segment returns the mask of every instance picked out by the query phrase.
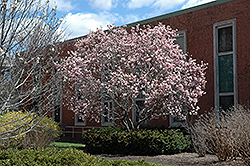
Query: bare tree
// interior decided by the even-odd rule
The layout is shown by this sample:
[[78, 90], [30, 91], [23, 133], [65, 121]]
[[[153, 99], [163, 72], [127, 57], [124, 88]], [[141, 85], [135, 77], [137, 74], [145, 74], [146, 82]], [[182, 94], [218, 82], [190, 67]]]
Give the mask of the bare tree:
[[[37, 0], [1, 0], [0, 13], [0, 116], [8, 111], [15, 111], [19, 110], [31, 112], [27, 116], [21, 118], [27, 118], [32, 115], [31, 120], [27, 121], [23, 124], [10, 131], [0, 131], [0, 139], [6, 139], [20, 136], [16, 131], [20, 130], [28, 124], [32, 124], [30, 128], [25, 128], [21, 134], [22, 135], [34, 129], [39, 120], [37, 122], [37, 118], [41, 118], [53, 110], [55, 106], [59, 104], [60, 100], [59, 95], [59, 76], [56, 72], [53, 62], [57, 60], [60, 48], [55, 45], [63, 38], [63, 31], [60, 27], [62, 20], [56, 16], [56, 7], [49, 7], [49, 0], [45, 1]], [[0, 129], [9, 123], [0, 123]], [[38, 114], [35, 117], [33, 113]]]

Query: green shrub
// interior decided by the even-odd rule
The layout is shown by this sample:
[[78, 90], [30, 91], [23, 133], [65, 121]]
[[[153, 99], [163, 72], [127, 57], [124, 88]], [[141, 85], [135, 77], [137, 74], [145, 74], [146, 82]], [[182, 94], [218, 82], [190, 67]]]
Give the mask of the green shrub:
[[[49, 146], [51, 142], [55, 141], [56, 138], [59, 137], [62, 132], [60, 128], [56, 122], [52, 119], [47, 117], [41, 117], [34, 113], [29, 114], [28, 112], [17, 111], [10, 111], [12, 112], [7, 112], [7, 113], [0, 116], [0, 133], [3, 133], [8, 131], [12, 131], [5, 134], [1, 134], [0, 136], [0, 149], [14, 148], [36, 148], [40, 147], [41, 148]], [[36, 124], [34, 128], [32, 128], [33, 124]], [[10, 138], [8, 139], [1, 139], [2, 138]], [[30, 131], [26, 133], [29, 129], [31, 129]], [[14, 136], [19, 136], [17, 137], [12, 137]]]
[[125, 166], [129, 165], [134, 166], [132, 165], [141, 166], [156, 166], [156, 164], [143, 161], [137, 161], [115, 160], [106, 160], [102, 158], [98, 158], [90, 155], [78, 150], [74, 149], [69, 149], [59, 150], [47, 148], [48, 149], [39, 149], [35, 150], [29, 149], [22, 150], [20, 151], [16, 149], [11, 149], [0, 151], [0, 165], [10, 166], [15, 165], [28, 165], [26, 166], [33, 165], [52, 166], [56, 165], [61, 166], [59, 165], [68, 166], [80, 166], [85, 165], [90, 166], [94, 166], [98, 165], [103, 166], [111, 165], [116, 166]]
[[190, 139], [188, 135], [184, 135], [179, 129], [153, 130], [149, 130], [143, 129], [128, 132], [124, 130], [119, 129], [110, 127], [106, 128], [98, 129], [94, 129], [88, 130], [83, 132], [83, 142], [86, 146], [86, 151], [93, 154], [107, 153], [110, 154], [124, 154], [145, 155], [168, 154], [173, 154], [178, 153], [189, 150], [191, 144]]

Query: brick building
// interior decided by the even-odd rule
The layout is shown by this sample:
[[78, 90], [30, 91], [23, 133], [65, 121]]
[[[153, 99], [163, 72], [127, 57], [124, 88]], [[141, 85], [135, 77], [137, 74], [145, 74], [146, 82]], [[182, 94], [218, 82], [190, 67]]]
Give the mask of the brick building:
[[[250, 93], [250, 27], [250, 0], [219, 0], [171, 13], [133, 23], [127, 25], [130, 27], [139, 24], [145, 24], [156, 25], [160, 22], [166, 25], [170, 25], [174, 29], [178, 29], [180, 35], [177, 40], [184, 52], [186, 52], [199, 62], [202, 61], [209, 63], [206, 76], [207, 77], [206, 94], [199, 101], [200, 113], [211, 110], [211, 108], [227, 108], [232, 105], [240, 104], [249, 107]], [[78, 137], [82, 134], [73, 134], [73, 130], [77, 133], [85, 129], [102, 126], [103, 125], [89, 122], [84, 122], [77, 118], [74, 113], [63, 106], [61, 106], [54, 115], [68, 133], [66, 131], [65, 135], [76, 137]], [[172, 118], [168, 120], [155, 120], [149, 123], [152, 125], [163, 125], [168, 126], [175, 125], [176, 121]], [[72, 44], [76, 38], [67, 42]]]

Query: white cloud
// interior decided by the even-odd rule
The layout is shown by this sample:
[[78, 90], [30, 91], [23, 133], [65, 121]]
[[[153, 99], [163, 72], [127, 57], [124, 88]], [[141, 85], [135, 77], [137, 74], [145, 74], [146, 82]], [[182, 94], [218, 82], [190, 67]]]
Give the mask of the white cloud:
[[159, 12], [162, 12], [173, 9], [177, 6], [181, 5], [186, 1], [184, 0], [156, 0], [153, 5], [153, 7], [157, 8], [157, 9], [161, 11]]
[[189, 0], [182, 6], [182, 10], [183, 9], [195, 6], [210, 2], [215, 1], [217, 0]]
[[215, 0], [130, 0], [127, 4], [128, 7], [132, 9], [146, 7], [151, 7], [155, 8], [155, 12], [151, 14], [159, 14], [166, 11], [173, 9], [174, 9], [179, 6], [182, 6], [182, 9], [198, 5], [206, 3], [213, 1], [217, 1]]
[[117, 3], [116, 4], [116, 0], [89, 0], [89, 3], [93, 8], [106, 11], [110, 10], [115, 7], [116, 7]]
[[126, 18], [121, 18], [121, 19], [124, 24], [126, 24], [138, 21], [141, 19], [139, 16], [131, 14], [129, 14], [124, 17]]
[[156, 13], [161, 13], [165, 11], [173, 9], [177, 6], [181, 5], [187, 0], [130, 0], [127, 5], [128, 5], [129, 8], [135, 8], [150, 7], [148, 6], [155, 8], [155, 10], [158, 12]]
[[128, 7], [131, 8], [139, 8], [152, 5], [152, 2], [153, 4], [155, 0], [130, 0], [128, 3]]
[[[56, 5], [57, 6], [57, 10], [60, 11], [67, 12], [71, 11], [75, 8], [74, 4], [73, 6], [70, 0], [51, 0], [50, 3], [50, 4], [52, 7]], [[42, 0], [44, 1], [46, 0]]]
[[102, 12], [98, 14], [92, 13], [78, 13], [76, 14], [68, 13], [64, 19], [66, 22], [67, 29], [68, 29], [66, 33], [70, 33], [69, 39], [70, 38], [72, 38], [82, 36], [87, 34], [91, 31], [89, 30], [95, 30], [98, 28], [103, 27], [103, 29], [106, 29], [107, 26], [106, 25], [110, 24], [116, 21], [117, 20], [117, 16], [107, 12]]

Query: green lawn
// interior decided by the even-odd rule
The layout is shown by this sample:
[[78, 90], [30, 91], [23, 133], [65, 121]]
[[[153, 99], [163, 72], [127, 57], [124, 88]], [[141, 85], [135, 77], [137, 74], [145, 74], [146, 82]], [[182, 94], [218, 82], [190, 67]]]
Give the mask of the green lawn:
[[84, 150], [82, 149], [86, 146], [84, 144], [78, 143], [63, 142], [54, 142], [49, 145], [52, 147], [58, 149], [59, 149], [74, 148], [80, 150]]

